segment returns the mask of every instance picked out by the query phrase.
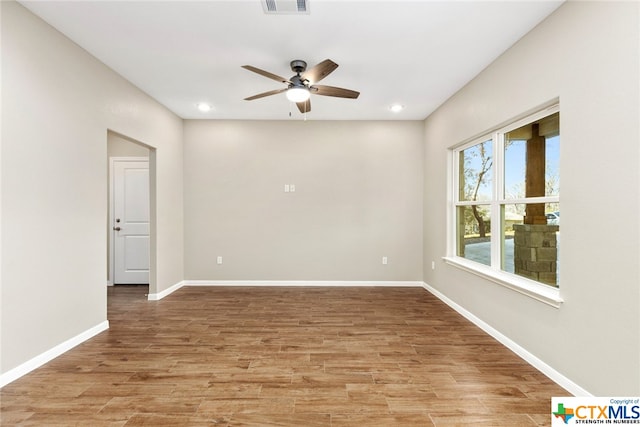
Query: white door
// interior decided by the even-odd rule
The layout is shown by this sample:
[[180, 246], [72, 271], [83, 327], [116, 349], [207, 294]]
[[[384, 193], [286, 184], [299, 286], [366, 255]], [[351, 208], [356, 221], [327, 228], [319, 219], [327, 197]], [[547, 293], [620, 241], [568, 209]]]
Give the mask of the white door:
[[112, 216], [113, 240], [114, 284], [149, 284], [149, 233], [150, 229], [149, 220], [149, 178], [148, 161], [113, 160], [113, 212]]

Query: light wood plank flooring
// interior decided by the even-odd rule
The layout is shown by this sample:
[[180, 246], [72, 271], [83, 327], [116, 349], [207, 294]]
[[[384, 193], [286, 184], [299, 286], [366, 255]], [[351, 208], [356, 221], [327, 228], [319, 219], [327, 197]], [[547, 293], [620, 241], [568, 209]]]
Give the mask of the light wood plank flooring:
[[158, 302], [146, 301], [146, 287], [116, 286], [108, 290], [110, 329], [0, 390], [2, 426], [305, 426], [519, 426], [550, 425], [550, 396], [569, 396], [567, 392], [421, 288], [306, 288], [186, 287]]

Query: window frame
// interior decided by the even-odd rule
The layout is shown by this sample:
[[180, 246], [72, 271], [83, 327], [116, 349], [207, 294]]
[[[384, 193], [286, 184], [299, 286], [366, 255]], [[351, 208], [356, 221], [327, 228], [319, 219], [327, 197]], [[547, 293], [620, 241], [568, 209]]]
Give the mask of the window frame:
[[[559, 104], [555, 103], [514, 121], [448, 148], [448, 163], [449, 167], [447, 215], [447, 255], [442, 259], [447, 263], [479, 276], [557, 308], [563, 303], [559, 287], [555, 287], [502, 270], [502, 251], [503, 229], [502, 206], [514, 204], [549, 203], [560, 203], [560, 195], [523, 198], [506, 198], [504, 184], [505, 162], [504, 156], [505, 134], [528, 124], [559, 112]], [[490, 266], [457, 255], [458, 236], [457, 231], [457, 210], [459, 206], [485, 205], [489, 206], [491, 222], [490, 227]], [[459, 200], [460, 194], [460, 153], [464, 150], [491, 139], [493, 161], [491, 173], [492, 195], [491, 200]]]

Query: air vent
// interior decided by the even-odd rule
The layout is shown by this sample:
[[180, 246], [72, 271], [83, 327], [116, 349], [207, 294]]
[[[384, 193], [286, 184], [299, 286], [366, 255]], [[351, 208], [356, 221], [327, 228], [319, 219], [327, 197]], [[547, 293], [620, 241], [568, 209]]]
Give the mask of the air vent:
[[308, 0], [261, 0], [261, 1], [265, 14], [309, 14], [309, 9]]

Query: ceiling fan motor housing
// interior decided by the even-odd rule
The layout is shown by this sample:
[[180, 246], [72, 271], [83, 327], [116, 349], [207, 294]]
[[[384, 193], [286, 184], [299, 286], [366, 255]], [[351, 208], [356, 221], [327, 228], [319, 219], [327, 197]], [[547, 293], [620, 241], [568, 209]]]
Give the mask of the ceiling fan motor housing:
[[304, 88], [308, 86], [304, 83], [308, 81], [302, 79], [299, 75], [295, 75], [290, 78], [291, 85], [290, 83], [289, 88], [298, 87], [302, 87]]
[[307, 66], [306, 62], [302, 60], [292, 60], [290, 64], [291, 68], [295, 73], [299, 74], [305, 71]]

